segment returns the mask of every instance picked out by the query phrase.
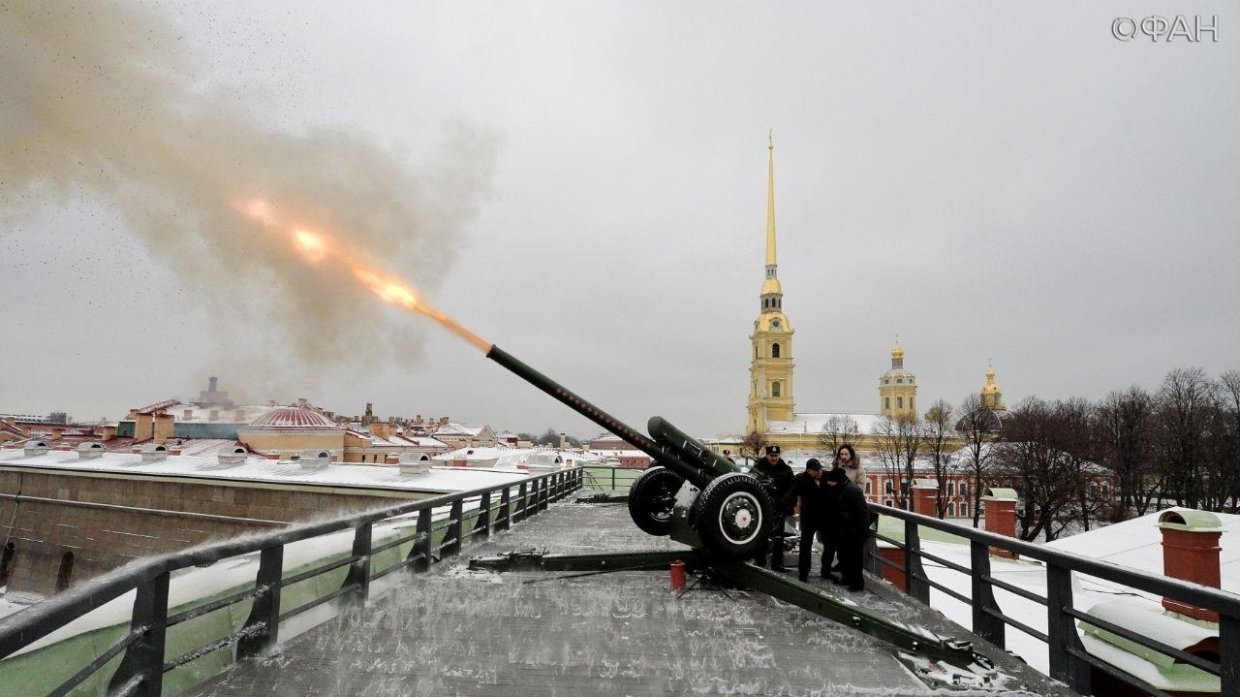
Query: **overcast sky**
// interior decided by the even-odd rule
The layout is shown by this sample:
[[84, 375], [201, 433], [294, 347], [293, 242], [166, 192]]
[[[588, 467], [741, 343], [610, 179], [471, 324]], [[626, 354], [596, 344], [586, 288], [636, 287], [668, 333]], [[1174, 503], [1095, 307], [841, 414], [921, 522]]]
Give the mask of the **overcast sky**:
[[[250, 126], [230, 144], [241, 152], [284, 137], [305, 151], [331, 148], [332, 136], [380, 152], [384, 165], [374, 177], [416, 189], [401, 216], [356, 210], [360, 197], [321, 197], [322, 215], [344, 226], [354, 219], [383, 266], [419, 284], [440, 309], [636, 427], [656, 413], [704, 437], [743, 429], [751, 343], [763, 277], [768, 129], [774, 130], [780, 276], [785, 310], [796, 331], [794, 392], [798, 411], [876, 411], [878, 381], [898, 333], [923, 406], [938, 397], [956, 403], [982, 385], [990, 357], [1009, 405], [1029, 396], [1099, 398], [1135, 383], [1153, 389], [1175, 367], [1200, 366], [1212, 375], [1240, 367], [1240, 17], [1233, 4], [1200, 3], [164, 2], [139, 6], [149, 42], [134, 60], [159, 63], [162, 82], [180, 90], [169, 110], [193, 140], [216, 104]], [[307, 307], [327, 307], [339, 291], [307, 294], [298, 283], [344, 283], [341, 279], [266, 280], [264, 256], [222, 241], [243, 263], [214, 249], [189, 173], [230, 146], [226, 139], [177, 157], [76, 183], [73, 174], [40, 185], [42, 159], [0, 181], [0, 412], [43, 414], [66, 409], [77, 419], [122, 418], [127, 408], [202, 390], [209, 374], [246, 401], [307, 399], [341, 413], [360, 413], [372, 401], [379, 415], [450, 415], [455, 420], [539, 432], [549, 426], [585, 437], [599, 430], [424, 319], [387, 311], [354, 314], [344, 298], [326, 328], [298, 319]], [[1218, 15], [1218, 42], [1120, 42], [1111, 35], [1116, 17]], [[0, 77], [0, 147], [19, 160], [14, 133], [38, 119], [32, 89], [6, 94]], [[164, 234], [115, 188], [155, 191], [179, 176], [188, 178], [158, 202], [170, 222]], [[36, 41], [8, 47], [0, 76], [41, 64], [48, 49]], [[121, 77], [85, 68], [57, 89], [109, 91]], [[340, 349], [321, 355], [301, 347], [328, 332], [349, 333]], [[374, 153], [344, 159], [346, 179], [366, 178], [356, 163], [381, 159]], [[408, 219], [419, 237], [409, 245], [397, 241]], [[108, 130], [109, 110], [98, 110], [91, 127]], [[199, 246], [168, 250], [177, 235]]]

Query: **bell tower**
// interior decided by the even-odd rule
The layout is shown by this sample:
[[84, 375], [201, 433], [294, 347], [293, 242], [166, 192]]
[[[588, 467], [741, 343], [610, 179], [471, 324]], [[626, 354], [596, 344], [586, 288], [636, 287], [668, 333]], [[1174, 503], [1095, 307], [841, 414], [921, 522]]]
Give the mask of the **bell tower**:
[[768, 192], [765, 269], [760, 295], [760, 311], [750, 338], [752, 346], [751, 372], [751, 386], [748, 403], [747, 433], [766, 433], [769, 421], [791, 421], [794, 415], [792, 338], [794, 331], [782, 309], [782, 288], [777, 276], [776, 231], [775, 222], [773, 139], [768, 135]]

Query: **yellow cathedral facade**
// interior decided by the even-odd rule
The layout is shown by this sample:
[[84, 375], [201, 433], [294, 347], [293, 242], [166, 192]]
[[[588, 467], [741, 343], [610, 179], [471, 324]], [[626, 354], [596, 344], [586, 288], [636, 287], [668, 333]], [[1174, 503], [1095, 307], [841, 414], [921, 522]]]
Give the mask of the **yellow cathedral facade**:
[[[749, 338], [752, 350], [746, 432], [750, 439], [756, 434], [763, 445], [777, 444], [792, 458], [830, 457], [831, 442], [850, 442], [868, 461], [877, 456], [878, 438], [875, 434], [885, 419], [919, 419], [916, 375], [904, 367], [904, 350], [897, 337], [890, 354], [891, 368], [879, 376], [877, 410], [871, 413], [808, 413], [795, 411], [793, 325], [784, 311], [782, 287], [778, 277], [773, 140], [768, 137], [768, 171], [766, 233], [764, 274], [760, 292], [760, 309]], [[1004, 406], [993, 368], [988, 366], [985, 384], [980, 392], [983, 404], [996, 411], [1002, 412]], [[718, 441], [720, 447], [737, 445], [736, 441]]]

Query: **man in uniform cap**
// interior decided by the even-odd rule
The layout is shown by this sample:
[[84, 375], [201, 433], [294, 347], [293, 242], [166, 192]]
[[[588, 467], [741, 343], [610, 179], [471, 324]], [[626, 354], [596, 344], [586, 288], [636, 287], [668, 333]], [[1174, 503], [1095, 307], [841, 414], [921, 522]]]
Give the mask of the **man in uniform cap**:
[[785, 500], [791, 489], [794, 475], [791, 468], [781, 457], [781, 448], [777, 445], [768, 445], [765, 449], [765, 456], [754, 465], [753, 471], [766, 490], [771, 500], [777, 509], [774, 514], [767, 544], [760, 545], [754, 559], [759, 566], [765, 566], [768, 551], [767, 546], [771, 547], [771, 558], [770, 569], [778, 571], [784, 571], [784, 559], [785, 517], [791, 510], [785, 506]]

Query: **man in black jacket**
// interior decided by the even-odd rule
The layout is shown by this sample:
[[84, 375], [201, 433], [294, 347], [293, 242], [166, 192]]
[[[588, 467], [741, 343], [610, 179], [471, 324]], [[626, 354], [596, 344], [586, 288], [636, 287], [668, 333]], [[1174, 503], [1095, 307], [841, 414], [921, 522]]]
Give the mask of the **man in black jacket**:
[[869, 531], [869, 516], [864, 493], [851, 482], [843, 469], [835, 468], [826, 474], [827, 485], [833, 489], [834, 503], [829, 514], [829, 525], [835, 537], [842, 578], [837, 584], [846, 586], [851, 592], [864, 590], [864, 578], [862, 572], [862, 558], [865, 541]]
[[[816, 459], [810, 458], [806, 463], [804, 471], [796, 476], [792, 487], [784, 503], [784, 508], [789, 509], [799, 501], [800, 523], [800, 541], [798, 567], [799, 580], [807, 582], [812, 563], [811, 552], [816, 530], [825, 530], [828, 510], [827, 493], [827, 485], [822, 481], [823, 469], [821, 463]], [[821, 573], [823, 578], [829, 578], [829, 572], [824, 563]]]
[[772, 502], [778, 510], [774, 512], [774, 519], [771, 523], [768, 541], [759, 547], [753, 561], [760, 566], [765, 566], [768, 547], [772, 548], [770, 569], [777, 571], [785, 571], [784, 560], [785, 517], [790, 510], [784, 503], [792, 484], [794, 476], [791, 467], [781, 459], [781, 448], [777, 445], [768, 445], [765, 450], [765, 457], [754, 464], [753, 473], [766, 490]]

